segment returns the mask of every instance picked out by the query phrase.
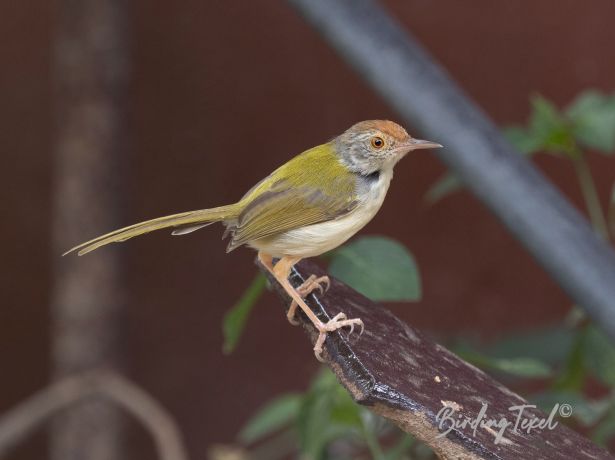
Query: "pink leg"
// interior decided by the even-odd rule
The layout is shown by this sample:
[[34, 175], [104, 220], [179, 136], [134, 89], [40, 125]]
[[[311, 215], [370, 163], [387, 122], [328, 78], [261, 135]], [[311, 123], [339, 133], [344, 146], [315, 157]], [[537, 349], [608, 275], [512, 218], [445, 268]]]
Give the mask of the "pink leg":
[[[295, 289], [303, 299], [317, 288], [322, 294], [328, 290], [330, 286], [330, 280], [326, 275], [318, 278], [314, 275], [311, 275], [303, 284]], [[300, 323], [295, 317], [296, 311], [298, 304], [293, 300], [287, 313], [287, 318], [292, 325], [299, 325]], [[323, 288], [322, 284], [326, 286]]]
[[326, 323], [321, 322], [315, 314], [304, 301], [300, 294], [293, 287], [288, 280], [288, 277], [292, 268], [302, 258], [284, 256], [274, 267], [272, 257], [259, 251], [258, 256], [260, 261], [276, 279], [292, 299], [305, 313], [319, 333], [317, 340], [314, 347], [314, 352], [317, 359], [324, 362], [322, 355], [322, 347], [326, 338], [327, 333], [345, 327], [351, 327], [351, 333], [354, 329], [354, 326], [360, 326], [362, 332], [364, 327], [363, 322], [359, 319], [346, 319], [345, 314], [340, 313]]

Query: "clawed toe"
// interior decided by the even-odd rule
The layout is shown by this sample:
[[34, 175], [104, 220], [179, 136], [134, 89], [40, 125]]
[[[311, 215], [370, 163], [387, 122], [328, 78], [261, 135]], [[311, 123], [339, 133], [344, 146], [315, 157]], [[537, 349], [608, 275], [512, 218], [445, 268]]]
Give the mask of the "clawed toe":
[[[326, 276], [318, 277], [317, 279], [316, 275], [310, 275], [296, 290], [303, 299], [305, 297], [315, 290], [318, 289], [321, 294], [323, 294], [327, 292], [330, 286], [330, 279]], [[323, 284], [326, 286], [323, 288]]]
[[[328, 276], [324, 276], [319, 278], [318, 277], [315, 281], [320, 284], [319, 285], [321, 288], [321, 294], [322, 294], [326, 293], [329, 289], [331, 285], [331, 284], [330, 280]], [[321, 283], [325, 284], [324, 291], [323, 293], [322, 288], [322, 287]]]
[[342, 312], [341, 312], [336, 315], [330, 320], [329, 320], [327, 324], [330, 323], [335, 323], [339, 321], [346, 320], [347, 318], [347, 316]]
[[290, 324], [294, 326], [297, 326], [301, 324], [299, 320], [297, 319], [296, 314], [296, 308], [297, 310], [298, 304], [294, 301], [292, 301], [287, 313], [287, 318]]
[[348, 319], [344, 313], [339, 313], [326, 323], [324, 325], [324, 331], [331, 332], [344, 327], [351, 327], [351, 334], [354, 330], [354, 326], [360, 326], [362, 332], [364, 328], [364, 325], [361, 319], [357, 318], [352, 319]]
[[315, 356], [319, 361], [324, 362], [322, 355], [322, 348], [328, 332], [332, 332], [345, 327], [350, 327], [349, 336], [354, 332], [355, 326], [360, 326], [360, 336], [364, 330], [364, 323], [360, 318], [348, 319], [345, 314], [340, 312], [326, 323], [322, 324], [322, 326], [318, 328], [319, 332], [319, 335], [315, 344], [314, 349]]

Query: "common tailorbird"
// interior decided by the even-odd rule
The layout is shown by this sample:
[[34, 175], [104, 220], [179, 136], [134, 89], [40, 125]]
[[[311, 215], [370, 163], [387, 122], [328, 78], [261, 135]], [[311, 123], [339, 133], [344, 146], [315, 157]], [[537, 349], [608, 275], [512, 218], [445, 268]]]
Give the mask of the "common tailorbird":
[[70, 249], [67, 253], [75, 251], [82, 255], [110, 243], [123, 241], [156, 230], [174, 227], [173, 235], [184, 235], [216, 222], [221, 222], [226, 228], [224, 235], [230, 237], [227, 252], [245, 244], [257, 250], [260, 262], [276, 279], [293, 300], [288, 312], [289, 322], [296, 324], [295, 315], [297, 306], [301, 308], [320, 333], [314, 347], [315, 356], [322, 361], [322, 349], [327, 333], [345, 327], [364, 327], [360, 318], [348, 319], [342, 311], [326, 322], [321, 322], [303, 300], [311, 291], [330, 285], [328, 278], [311, 276], [299, 288], [294, 289], [288, 279], [292, 267], [301, 259], [320, 255], [342, 244], [369, 222], [379, 210], [387, 193], [396, 163], [412, 150], [438, 148], [441, 144], [413, 138], [399, 125], [390, 121], [370, 120], [357, 123], [331, 141], [308, 150], [291, 159], [253, 187], [236, 203], [215, 208], [185, 212], [149, 220], [105, 234]]

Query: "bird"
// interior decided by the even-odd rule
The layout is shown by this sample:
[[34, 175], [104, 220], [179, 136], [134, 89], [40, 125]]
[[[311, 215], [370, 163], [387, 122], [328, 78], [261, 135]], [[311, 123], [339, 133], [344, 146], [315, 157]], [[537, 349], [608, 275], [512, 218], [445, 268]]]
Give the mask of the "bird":
[[81, 256], [108, 244], [127, 240], [156, 230], [173, 228], [172, 235], [184, 235], [220, 221], [225, 227], [223, 238], [229, 237], [227, 253], [245, 244], [256, 250], [259, 261], [288, 294], [292, 300], [287, 316], [291, 324], [298, 324], [295, 317], [297, 307], [302, 310], [319, 333], [313, 349], [317, 359], [323, 361], [322, 352], [327, 333], [347, 327], [353, 332], [355, 326], [363, 331], [364, 325], [360, 318], [348, 319], [342, 311], [327, 321], [321, 321], [303, 299], [316, 289], [322, 291], [330, 286], [328, 277], [309, 276], [302, 285], [295, 289], [288, 279], [293, 266], [303, 259], [321, 255], [341, 245], [354, 235], [374, 217], [382, 205], [390, 185], [395, 165], [412, 150], [441, 148], [439, 143], [413, 138], [400, 124], [387, 120], [369, 120], [358, 122], [330, 141], [307, 150], [288, 161], [255, 185], [236, 203], [208, 209], [189, 211], [148, 220], [107, 233], [73, 247], [64, 254], [76, 252]]

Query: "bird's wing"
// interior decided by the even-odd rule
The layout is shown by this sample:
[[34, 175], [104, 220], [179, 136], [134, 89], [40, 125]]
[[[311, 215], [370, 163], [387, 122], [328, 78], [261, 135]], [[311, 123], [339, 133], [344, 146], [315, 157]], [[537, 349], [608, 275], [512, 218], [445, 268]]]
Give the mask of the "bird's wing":
[[357, 182], [355, 174], [349, 172], [338, 160], [330, 145], [326, 144], [303, 153], [284, 165], [252, 189], [242, 200], [245, 204], [236, 221], [227, 228], [232, 237], [228, 249], [229, 251], [248, 242], [301, 227], [335, 219], [352, 211], [358, 204], [356, 192]]

